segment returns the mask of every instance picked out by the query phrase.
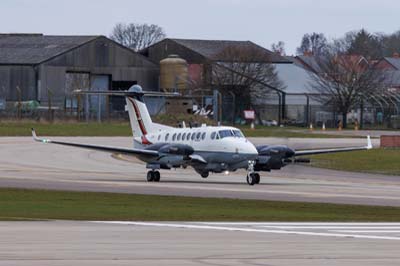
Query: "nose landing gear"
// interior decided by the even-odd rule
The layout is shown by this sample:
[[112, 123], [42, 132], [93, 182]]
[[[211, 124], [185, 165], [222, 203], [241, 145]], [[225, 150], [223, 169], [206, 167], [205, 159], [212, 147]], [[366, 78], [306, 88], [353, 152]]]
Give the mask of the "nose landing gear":
[[147, 176], [147, 181], [150, 182], [159, 182], [160, 180], [160, 172], [158, 171], [150, 170], [152, 171], [148, 171]]
[[254, 166], [255, 162], [253, 161], [249, 161], [248, 164], [248, 173], [246, 179], [247, 183], [252, 186], [260, 183], [260, 175], [258, 173], [254, 172]]

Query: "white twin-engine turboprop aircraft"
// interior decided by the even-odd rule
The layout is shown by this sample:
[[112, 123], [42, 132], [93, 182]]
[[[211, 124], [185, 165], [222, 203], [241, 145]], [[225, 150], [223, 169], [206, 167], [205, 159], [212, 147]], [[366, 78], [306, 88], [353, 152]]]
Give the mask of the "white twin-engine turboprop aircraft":
[[143, 100], [144, 94], [161, 94], [156, 92], [144, 92], [139, 85], [134, 85], [127, 91], [102, 91], [98, 92], [88, 91], [83, 91], [79, 93], [116, 95], [125, 96], [133, 135], [133, 148], [116, 147], [57, 141], [37, 137], [33, 128], [32, 131], [34, 140], [44, 143], [49, 143], [65, 145], [135, 156], [146, 163], [148, 168], [147, 181], [152, 182], [160, 181], [159, 169], [167, 169], [190, 166], [205, 179], [210, 172], [217, 173], [233, 171], [240, 169], [247, 169], [248, 173], [246, 179], [249, 185], [259, 184], [260, 180], [259, 171], [268, 171], [280, 169], [297, 156], [325, 153], [372, 149], [371, 141], [369, 136], [367, 146], [357, 147], [297, 151], [282, 145], [268, 145], [254, 146], [243, 134], [239, 129], [233, 127], [219, 126], [209, 126], [176, 128], [154, 123]]

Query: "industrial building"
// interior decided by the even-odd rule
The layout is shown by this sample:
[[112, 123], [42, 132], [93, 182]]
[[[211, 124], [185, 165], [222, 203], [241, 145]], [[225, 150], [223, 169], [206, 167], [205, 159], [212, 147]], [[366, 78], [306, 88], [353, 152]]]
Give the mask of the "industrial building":
[[[158, 89], [159, 67], [143, 56], [103, 36], [49, 36], [41, 34], [0, 34], [0, 97], [1, 101], [0, 108], [4, 108], [18, 101], [37, 101], [42, 106], [47, 106], [50, 100], [52, 106], [62, 109], [78, 109], [80, 104], [76, 95], [72, 95], [72, 91], [77, 89], [112, 90], [127, 89], [132, 85], [138, 83], [148, 90]], [[98, 100], [92, 97], [87, 109], [96, 110], [100, 105], [102, 109], [117, 110], [123, 110], [124, 104], [118, 99], [101, 99], [107, 103], [97, 104]]]

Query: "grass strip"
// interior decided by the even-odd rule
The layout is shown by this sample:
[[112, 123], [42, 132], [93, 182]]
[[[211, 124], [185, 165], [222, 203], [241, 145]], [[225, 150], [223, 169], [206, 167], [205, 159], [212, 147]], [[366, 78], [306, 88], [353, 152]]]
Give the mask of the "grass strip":
[[311, 165], [316, 167], [339, 170], [358, 172], [379, 174], [396, 175], [400, 175], [400, 149], [385, 149], [381, 148], [379, 149], [375, 149], [364, 151], [359, 151], [340, 153], [324, 154], [320, 155], [310, 156], [311, 160]]
[[400, 208], [390, 207], [346, 205], [314, 203], [284, 202], [252, 200], [166, 196], [85, 192], [77, 192], [17, 189], [10, 189], [2, 188], [0, 192], [0, 220], [64, 219], [69, 220], [121, 220], [144, 221], [322, 221], [331, 222], [335, 221], [388, 222], [400, 222]]

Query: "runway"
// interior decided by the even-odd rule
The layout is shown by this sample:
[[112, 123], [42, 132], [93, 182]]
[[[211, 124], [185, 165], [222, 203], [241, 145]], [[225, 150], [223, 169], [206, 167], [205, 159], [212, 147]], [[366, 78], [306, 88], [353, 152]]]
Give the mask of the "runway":
[[[223, 174], [212, 174], [208, 179], [203, 179], [191, 169], [181, 169], [161, 172], [162, 178], [160, 183], [146, 183], [145, 178], [146, 170], [144, 164], [138, 161], [128, 162], [124, 160], [117, 160], [107, 153], [69, 147], [34, 142], [28, 137], [6, 137], [0, 139], [0, 187], [39, 188], [65, 190], [152, 194], [209, 197], [218, 197], [294, 201], [342, 203], [353, 204], [400, 206], [400, 178], [395, 176], [373, 175], [327, 170], [298, 165], [293, 165], [286, 167], [282, 170], [269, 173], [262, 173], [262, 179], [261, 184], [253, 187], [248, 186], [245, 182], [245, 171], [238, 171], [227, 176]], [[365, 145], [366, 139], [296, 139], [258, 138], [253, 142], [264, 143], [287, 143], [296, 148], [300, 148]], [[131, 138], [121, 137], [71, 137], [69, 138], [56, 138], [70, 141], [127, 147], [131, 146]]]
[[310, 266], [319, 265], [387, 265], [400, 265], [400, 256], [398, 249], [400, 242], [400, 223], [394, 223], [206, 223], [187, 223], [101, 222], [41, 221], [43, 222], [0, 222], [0, 264], [21, 266], [28, 265], [53, 265], [57, 266], [70, 265], [228, 265]]

